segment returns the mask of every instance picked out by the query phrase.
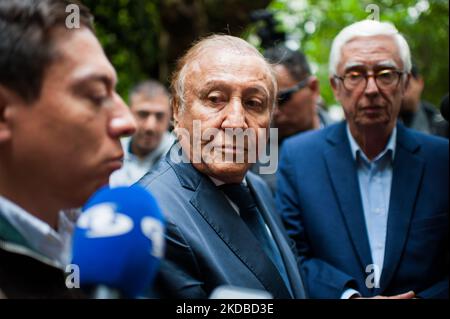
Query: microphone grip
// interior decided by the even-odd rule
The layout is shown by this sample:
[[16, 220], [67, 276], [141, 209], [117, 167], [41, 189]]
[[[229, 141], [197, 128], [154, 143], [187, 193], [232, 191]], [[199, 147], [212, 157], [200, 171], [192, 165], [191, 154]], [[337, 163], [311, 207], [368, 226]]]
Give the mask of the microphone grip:
[[118, 289], [111, 288], [105, 285], [98, 285], [94, 287], [91, 295], [93, 299], [120, 299], [123, 297]]

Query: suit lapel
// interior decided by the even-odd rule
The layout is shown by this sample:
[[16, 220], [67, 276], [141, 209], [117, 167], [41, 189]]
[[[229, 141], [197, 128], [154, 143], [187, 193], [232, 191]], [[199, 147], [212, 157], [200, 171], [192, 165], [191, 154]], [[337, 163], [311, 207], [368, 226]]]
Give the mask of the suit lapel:
[[424, 169], [424, 161], [413, 153], [421, 146], [416, 143], [413, 137], [409, 137], [407, 132], [402, 125], [398, 125], [398, 132], [396, 152], [393, 167], [393, 172], [387, 228], [387, 233], [384, 263], [380, 283], [380, 287], [385, 288], [389, 283], [397, 268], [407, 237], [410, 223]]
[[297, 262], [294, 255], [291, 250], [286, 238], [282, 232], [282, 226], [278, 224], [270, 212], [271, 212], [267, 207], [264, 200], [261, 196], [261, 192], [256, 191], [256, 183], [253, 182], [254, 177], [250, 174], [247, 175], [248, 186], [252, 191], [256, 200], [259, 209], [265, 222], [268, 226], [278, 248], [285, 266], [291, 286], [292, 291], [296, 299], [302, 299], [306, 298], [304, 286], [298, 268]]
[[366, 270], [367, 265], [372, 264], [372, 261], [365, 220], [362, 205], [359, 184], [357, 176], [355, 161], [351, 154], [351, 150], [345, 130], [345, 122], [336, 127], [329, 135], [327, 140], [330, 144], [329, 148], [324, 154], [329, 175], [349, 234], [363, 270]]
[[225, 197], [207, 177], [203, 176], [190, 202], [199, 212], [217, 234], [259, 280], [266, 290], [273, 294], [275, 298], [291, 298], [291, 297], [277, 269], [270, 259], [265, 253], [259, 244], [245, 224], [231, 206]]

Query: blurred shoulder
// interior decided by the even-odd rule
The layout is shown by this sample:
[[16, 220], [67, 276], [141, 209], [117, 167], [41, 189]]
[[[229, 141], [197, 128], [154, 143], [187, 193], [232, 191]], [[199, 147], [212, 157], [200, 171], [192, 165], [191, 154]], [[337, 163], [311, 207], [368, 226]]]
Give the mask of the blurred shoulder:
[[420, 153], [424, 155], [433, 157], [434, 158], [443, 156], [448, 158], [449, 150], [449, 140], [442, 137], [424, 133], [422, 132], [404, 127], [400, 127], [400, 133], [403, 129], [402, 139], [399, 142], [404, 145], [408, 145], [410, 143], [417, 144], [420, 148]]
[[148, 188], [152, 188], [155, 184], [158, 185], [162, 184], [173, 183], [172, 179], [176, 176], [167, 158], [163, 158], [154, 168], [143, 176], [137, 183], [144, 187]]

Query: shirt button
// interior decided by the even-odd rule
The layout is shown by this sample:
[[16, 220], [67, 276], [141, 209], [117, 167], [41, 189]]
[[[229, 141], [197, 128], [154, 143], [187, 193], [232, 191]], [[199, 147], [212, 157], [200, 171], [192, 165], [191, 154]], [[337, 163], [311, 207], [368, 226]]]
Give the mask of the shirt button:
[[373, 211], [374, 213], [379, 215], [383, 213], [383, 210], [380, 208], [375, 208]]

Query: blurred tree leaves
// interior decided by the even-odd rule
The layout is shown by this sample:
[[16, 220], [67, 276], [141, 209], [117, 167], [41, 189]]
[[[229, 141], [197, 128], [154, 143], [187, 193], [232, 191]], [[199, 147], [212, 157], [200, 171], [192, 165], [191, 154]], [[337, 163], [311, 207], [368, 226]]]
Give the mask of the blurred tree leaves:
[[[322, 95], [327, 103], [334, 103], [334, 98], [328, 82], [328, 60], [332, 40], [343, 27], [359, 20], [365, 19], [372, 15], [374, 11], [365, 11], [369, 5], [379, 7], [379, 16], [381, 21], [391, 21], [406, 38], [410, 46], [413, 58], [419, 67], [425, 79], [426, 85], [424, 92], [424, 98], [438, 105], [442, 96], [448, 92], [449, 80], [449, 70], [448, 66], [449, 54], [449, 40], [448, 36], [449, 20], [449, 3], [445, 0], [377, 0], [344, 0], [340, 1], [318, 0], [274, 0], [267, 8], [275, 14], [275, 18], [279, 23], [279, 28], [288, 34], [288, 44], [293, 48], [298, 47], [306, 53], [321, 83]], [[249, 40], [255, 35], [250, 32]]]
[[203, 36], [217, 32], [240, 36], [250, 22], [249, 13], [256, 9], [265, 8], [271, 0], [229, 0], [225, 1], [219, 0], [83, 0], [82, 2], [91, 10], [95, 17], [95, 23], [97, 34], [109, 58], [118, 72], [119, 81], [117, 89], [123, 98], [127, 98], [130, 87], [140, 80], [151, 77], [167, 84], [176, 60], [183, 54], [193, 41]]
[[119, 80], [117, 88], [119, 93], [126, 98], [130, 87], [138, 81], [151, 77], [158, 77], [158, 62], [160, 58], [158, 46], [159, 34], [161, 29], [159, 7], [157, 1], [136, 0], [117, 0], [113, 1], [101, 0], [84, 0], [83, 3], [90, 8], [95, 17], [95, 24], [97, 35], [104, 48], [107, 55], [116, 69], [118, 73]]
[[299, 46], [308, 56], [313, 68], [321, 82], [323, 97], [328, 104], [335, 102], [328, 81], [328, 56], [332, 40], [339, 30], [351, 23], [368, 17], [371, 13], [365, 11], [368, 5], [378, 5], [381, 20], [392, 21], [406, 37], [411, 47], [414, 59], [423, 73], [426, 83], [424, 98], [436, 104], [448, 90], [448, 70], [449, 48], [448, 30], [449, 5], [447, 0], [344, 0], [340, 1], [320, 0], [151, 0], [83, 0], [95, 16], [97, 33], [106, 53], [114, 65], [119, 75], [118, 91], [126, 99], [130, 86], [147, 77], [155, 78], [167, 84], [176, 59], [180, 57], [194, 40], [214, 32], [226, 33], [246, 38], [255, 44], [257, 24], [251, 24], [249, 12], [266, 7], [275, 14], [275, 18], [279, 22], [278, 29], [287, 33], [290, 46]]

